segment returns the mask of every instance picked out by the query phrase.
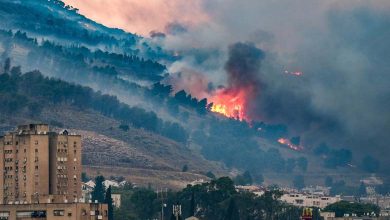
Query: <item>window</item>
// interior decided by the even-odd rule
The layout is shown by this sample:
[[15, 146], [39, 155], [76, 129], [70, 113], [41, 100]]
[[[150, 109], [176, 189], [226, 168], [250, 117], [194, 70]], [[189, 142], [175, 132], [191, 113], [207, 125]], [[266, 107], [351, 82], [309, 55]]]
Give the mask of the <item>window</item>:
[[38, 149], [35, 149], [35, 152], [38, 153]]
[[35, 166], [35, 170], [38, 170], [38, 166]]
[[36, 140], [35, 143], [35, 145], [38, 145], [38, 140]]
[[68, 214], [68, 217], [71, 217], [72, 215], [72, 213], [70, 211]]
[[56, 216], [64, 216], [64, 210], [53, 210], [53, 215]]
[[24, 153], [26, 153], [26, 149], [24, 149]]
[[1, 211], [0, 214], [0, 219], [4, 219], [2, 218], [7, 219], [8, 219], [9, 215], [10, 217], [10, 212], [6, 211]]

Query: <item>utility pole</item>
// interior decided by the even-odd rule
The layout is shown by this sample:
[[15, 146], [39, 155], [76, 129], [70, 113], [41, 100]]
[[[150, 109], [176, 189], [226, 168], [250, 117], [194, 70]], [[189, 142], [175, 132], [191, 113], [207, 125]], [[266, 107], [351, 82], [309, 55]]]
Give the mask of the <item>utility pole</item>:
[[[167, 198], [167, 188], [165, 191], [166, 194], [164, 198], [164, 192], [162, 188], [161, 190], [161, 218], [159, 219], [164, 220], [164, 209], [167, 205], [168, 204], [164, 203], [164, 199]], [[159, 194], [159, 190], [157, 190], [157, 197]]]

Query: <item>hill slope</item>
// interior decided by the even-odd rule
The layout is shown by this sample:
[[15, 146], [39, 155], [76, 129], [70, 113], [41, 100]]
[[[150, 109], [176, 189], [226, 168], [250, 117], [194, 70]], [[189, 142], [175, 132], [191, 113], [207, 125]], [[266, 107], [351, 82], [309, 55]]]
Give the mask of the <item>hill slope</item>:
[[[266, 183], [274, 183], [290, 185], [295, 175], [304, 175], [307, 184], [318, 184], [328, 175], [338, 177], [343, 173], [349, 173], [340, 179], [350, 180], [351, 184], [359, 184], [359, 178], [379, 171], [378, 167], [367, 172], [361, 172], [361, 161], [348, 150], [329, 147], [323, 153], [316, 153], [310, 147], [299, 153], [277, 143], [278, 138], [286, 138], [291, 136], [286, 125], [269, 125], [262, 123], [248, 123], [217, 116], [209, 111], [210, 106], [206, 99], [199, 100], [183, 91], [174, 94], [171, 86], [161, 84], [167, 74], [165, 64], [178, 58], [142, 37], [100, 25], [78, 14], [76, 10], [66, 6], [60, 1], [31, 0], [21, 1], [6, 0], [0, 2], [0, 74], [4, 69], [5, 74], [1, 75], [0, 86], [1, 115], [0, 130], [8, 130], [17, 124], [35, 121], [51, 123], [53, 126], [71, 128], [85, 136], [84, 164], [90, 173], [104, 172], [115, 175], [125, 175], [144, 184], [148, 182], [163, 182], [172, 179], [174, 187], [180, 185], [177, 181], [199, 178], [199, 174], [209, 171], [225, 176], [230, 171], [237, 173], [249, 170], [257, 180], [265, 175]], [[191, 173], [181, 173], [181, 167], [188, 165]], [[21, 69], [32, 72], [23, 75]], [[346, 155], [345, 159], [336, 155]], [[42, 76], [56, 77], [51, 79]], [[40, 73], [32, 70], [39, 69]]]
[[[83, 135], [84, 148], [83, 155], [83, 164], [92, 167], [114, 167], [145, 169], [164, 172], [175, 172], [178, 179], [183, 175], [188, 177], [184, 179], [190, 179], [194, 180], [201, 177], [195, 174], [179, 173], [185, 164], [189, 167], [190, 172], [201, 174], [210, 171], [223, 174], [227, 173], [217, 164], [206, 160], [197, 153], [190, 150], [184, 145], [157, 134], [155, 129], [163, 129], [161, 133], [167, 129], [154, 127], [164, 122], [158, 120], [156, 124], [148, 128], [144, 126], [151, 122], [147, 112], [142, 113], [133, 111], [125, 105], [112, 107], [117, 108], [128, 109], [127, 113], [131, 115], [137, 113], [138, 120], [142, 120], [141, 127], [127, 126], [123, 130], [123, 122], [115, 114], [103, 110], [93, 109], [84, 101], [84, 105], [80, 105], [79, 102], [85, 88], [63, 82], [42, 77], [37, 71], [20, 75], [0, 74], [0, 100], [3, 104], [0, 108], [0, 123], [3, 131], [8, 130], [15, 125], [36, 122], [48, 122], [59, 129], [63, 127], [71, 129]], [[100, 99], [104, 98], [105, 108], [109, 107], [108, 97], [85, 89], [90, 93], [89, 99], [90, 103], [98, 104]], [[71, 94], [73, 89], [78, 95]], [[149, 177], [152, 183], [153, 178]], [[138, 174], [148, 174], [142, 172]], [[131, 172], [127, 176], [132, 176]], [[176, 177], [171, 179], [175, 181]], [[106, 115], [101, 114], [106, 112]]]

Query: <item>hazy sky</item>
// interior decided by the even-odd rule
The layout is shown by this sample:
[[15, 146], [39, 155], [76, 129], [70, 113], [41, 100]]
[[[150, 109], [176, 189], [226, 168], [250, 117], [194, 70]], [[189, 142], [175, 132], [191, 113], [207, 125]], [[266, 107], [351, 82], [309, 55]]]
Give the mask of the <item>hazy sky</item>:
[[178, 21], [188, 24], [198, 24], [196, 23], [207, 21], [207, 16], [202, 9], [201, 0], [192, 0], [188, 1], [178, 0], [65, 0], [64, 2], [80, 9], [80, 13], [96, 21], [111, 27], [115, 27], [122, 28], [130, 32], [136, 33], [144, 35], [148, 35], [150, 31], [155, 30], [163, 31], [167, 23]]
[[[388, 133], [390, 126], [390, 0], [64, 0], [68, 4], [80, 9], [80, 13], [96, 21], [112, 27], [122, 28], [130, 32], [146, 35], [152, 30], [163, 31], [168, 23], [179, 23], [188, 30], [180, 34], [168, 36], [162, 44], [166, 48], [178, 51], [185, 55], [183, 60], [175, 63], [169, 67], [171, 73], [179, 72], [184, 81], [178, 83], [185, 87], [190, 87], [206, 85], [208, 81], [223, 84], [226, 77], [225, 64], [229, 58], [228, 47], [238, 42], [251, 42], [252, 46], [262, 50], [266, 54], [257, 76], [262, 87], [256, 100], [254, 111], [267, 121], [285, 123], [299, 134], [307, 134], [308, 139], [336, 140], [339, 146], [357, 147], [367, 149], [377, 148], [378, 155], [388, 152], [390, 140]], [[283, 73], [285, 69], [292, 71], [303, 71], [304, 75], [298, 79], [286, 77]]]

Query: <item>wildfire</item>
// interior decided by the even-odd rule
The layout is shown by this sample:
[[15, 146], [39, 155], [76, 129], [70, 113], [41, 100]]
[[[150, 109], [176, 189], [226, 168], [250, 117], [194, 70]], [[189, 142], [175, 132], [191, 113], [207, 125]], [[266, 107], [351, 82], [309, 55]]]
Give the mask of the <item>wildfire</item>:
[[218, 113], [230, 118], [233, 118], [241, 120], [247, 120], [244, 109], [245, 103], [245, 91], [233, 92], [231, 92], [227, 90], [221, 90], [213, 97], [211, 99], [212, 103], [213, 101], [213, 105], [210, 111]]
[[282, 138], [278, 139], [278, 141], [279, 143], [288, 147], [293, 150], [298, 151], [302, 151], [303, 149], [303, 147], [298, 145], [294, 145], [289, 139], [283, 138]]

